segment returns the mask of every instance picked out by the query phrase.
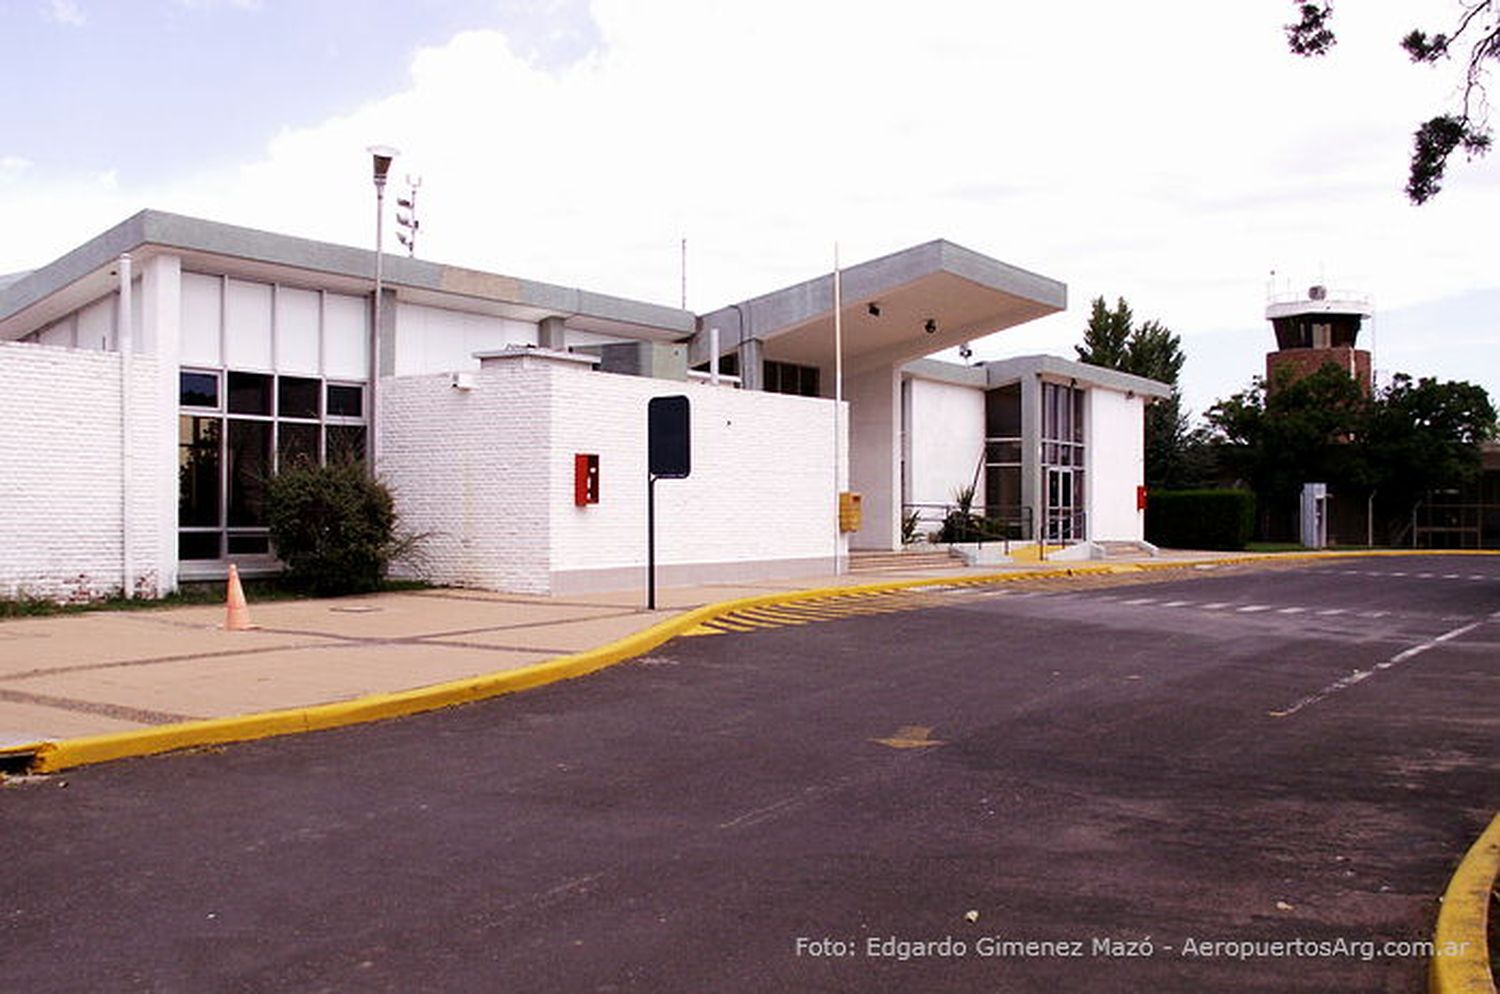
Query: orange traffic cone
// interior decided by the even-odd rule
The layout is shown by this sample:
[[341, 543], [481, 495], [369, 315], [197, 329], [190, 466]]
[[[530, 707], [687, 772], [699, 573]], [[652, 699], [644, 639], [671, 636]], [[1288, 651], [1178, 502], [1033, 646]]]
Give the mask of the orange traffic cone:
[[248, 607], [236, 565], [232, 563], [229, 568], [229, 575], [227, 589], [227, 605], [226, 618], [223, 628], [227, 631], [241, 631], [255, 628], [250, 619]]

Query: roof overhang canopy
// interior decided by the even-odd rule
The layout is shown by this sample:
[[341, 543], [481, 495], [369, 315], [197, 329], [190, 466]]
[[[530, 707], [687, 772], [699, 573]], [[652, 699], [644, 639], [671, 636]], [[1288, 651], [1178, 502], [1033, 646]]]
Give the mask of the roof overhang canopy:
[[1090, 388], [1101, 388], [1128, 395], [1137, 395], [1154, 400], [1171, 397], [1172, 385], [1121, 371], [1049, 355], [1028, 355], [999, 360], [991, 360], [966, 366], [930, 359], [922, 359], [906, 364], [902, 370], [904, 376], [982, 389], [992, 389], [1015, 383], [1028, 376]]
[[[1065, 309], [1067, 288], [1060, 282], [1022, 270], [940, 239], [845, 269], [841, 272], [842, 334], [845, 369], [854, 372], [883, 365], [897, 365]], [[703, 316], [689, 356], [693, 364], [708, 359], [708, 328], [720, 328], [720, 352], [734, 351], [745, 338], [761, 340], [767, 358], [813, 365], [832, 364], [834, 354], [833, 277], [831, 273]]]
[[[355, 294], [373, 292], [375, 252], [147, 209], [51, 263], [0, 286], [0, 340], [16, 339], [116, 290], [118, 256], [129, 252], [138, 265], [163, 252], [181, 257], [184, 269]], [[387, 254], [384, 260], [384, 283], [400, 300], [531, 321], [560, 316], [572, 328], [645, 339], [681, 340], [695, 331], [695, 317], [688, 311], [555, 285]]]

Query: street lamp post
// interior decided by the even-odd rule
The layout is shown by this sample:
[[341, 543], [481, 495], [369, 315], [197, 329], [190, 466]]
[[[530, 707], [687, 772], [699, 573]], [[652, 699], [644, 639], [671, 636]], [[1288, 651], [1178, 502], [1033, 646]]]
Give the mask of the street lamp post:
[[389, 146], [378, 145], [367, 148], [373, 159], [373, 179], [376, 196], [376, 240], [373, 324], [370, 340], [370, 369], [368, 415], [369, 442], [368, 449], [370, 473], [374, 473], [378, 466], [380, 437], [377, 421], [377, 399], [380, 370], [380, 345], [383, 311], [383, 201], [388, 172], [398, 150]]

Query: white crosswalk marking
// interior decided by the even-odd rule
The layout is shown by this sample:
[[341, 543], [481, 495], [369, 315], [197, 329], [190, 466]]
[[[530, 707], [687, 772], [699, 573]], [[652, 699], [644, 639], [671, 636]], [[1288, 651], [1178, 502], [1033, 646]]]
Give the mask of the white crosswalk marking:
[[1270, 605], [1248, 605], [1236, 609], [1240, 613], [1256, 613], [1271, 610]]
[[1287, 607], [1285, 608], [1279, 609], [1278, 613], [1290, 615], [1304, 613], [1307, 609], [1303, 607]]
[[1434, 648], [1443, 643], [1458, 638], [1479, 627], [1481, 623], [1475, 622], [1459, 628], [1453, 629], [1423, 643], [1411, 647], [1377, 664], [1372, 670], [1358, 670], [1333, 682], [1316, 692], [1306, 696], [1283, 709], [1267, 712], [1271, 717], [1282, 718], [1289, 717], [1308, 707], [1315, 705], [1328, 697], [1348, 689], [1378, 673], [1389, 669]]

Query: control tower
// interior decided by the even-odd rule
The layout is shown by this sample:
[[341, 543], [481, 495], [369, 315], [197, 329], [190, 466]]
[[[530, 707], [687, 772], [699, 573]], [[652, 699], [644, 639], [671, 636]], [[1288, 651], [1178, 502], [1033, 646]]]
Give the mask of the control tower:
[[1277, 349], [1266, 356], [1266, 382], [1269, 389], [1308, 375], [1331, 363], [1348, 372], [1367, 394], [1372, 390], [1371, 353], [1356, 347], [1363, 321], [1374, 314], [1369, 294], [1330, 290], [1323, 285], [1314, 285], [1304, 294], [1274, 295], [1267, 306], [1266, 315], [1276, 333]]

